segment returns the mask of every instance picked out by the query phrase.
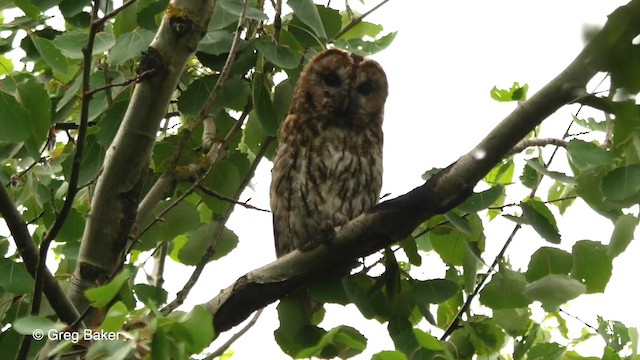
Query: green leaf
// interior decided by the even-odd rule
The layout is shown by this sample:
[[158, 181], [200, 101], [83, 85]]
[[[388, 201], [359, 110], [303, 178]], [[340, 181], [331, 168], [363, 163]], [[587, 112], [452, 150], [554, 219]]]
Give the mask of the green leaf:
[[252, 92], [254, 108], [260, 123], [266, 135], [271, 136], [276, 136], [278, 131], [279, 126], [278, 117], [272, 101], [270, 97], [270, 93], [265, 86], [265, 80], [262, 73], [256, 72], [253, 77]]
[[62, 1], [60, 0], [32, 0], [33, 5], [34, 5], [39, 8], [40, 11], [44, 12], [55, 6], [56, 6]]
[[289, 296], [280, 300], [277, 309], [280, 322], [280, 326], [274, 333], [276, 341], [283, 351], [292, 357], [297, 358], [299, 353], [305, 349], [316, 346], [325, 333], [323, 330], [310, 324], [309, 314], [304, 301], [301, 301], [299, 296]]
[[440, 228], [435, 228], [427, 234], [433, 248], [440, 256], [445, 263], [451, 265], [463, 265], [463, 262], [467, 249], [465, 237], [461, 232], [448, 229]]
[[529, 225], [530, 224], [539, 235], [548, 241], [555, 244], [559, 244], [561, 240], [554, 216], [544, 203], [537, 200], [532, 199], [521, 204], [523, 215]]
[[611, 103], [615, 117], [615, 125], [613, 128], [613, 143], [614, 151], [620, 153], [626, 143], [633, 138], [637, 136], [637, 130], [640, 126], [640, 113], [638, 110], [638, 106], [634, 99], [624, 101], [616, 102]]
[[[193, 116], [197, 115], [213, 90], [218, 79], [218, 75], [208, 76], [200, 78], [195, 81], [182, 93], [178, 99], [178, 107], [183, 114]], [[214, 115], [224, 108], [228, 108], [239, 111], [243, 109], [250, 92], [250, 90], [246, 82], [236, 77], [231, 77], [226, 80], [219, 92], [218, 95], [211, 108], [209, 114]]]
[[608, 254], [608, 247], [598, 242], [586, 240], [582, 240], [575, 243], [572, 249], [574, 260], [571, 276], [575, 279], [579, 280], [582, 284], [586, 285], [587, 293], [596, 293], [604, 291], [612, 273], [612, 261]]
[[362, 352], [366, 347], [367, 339], [359, 332], [355, 329], [348, 326], [341, 325], [325, 333], [317, 344], [301, 351], [297, 353], [296, 358], [300, 358], [319, 357], [323, 358], [334, 357], [346, 359], [354, 356]]
[[624, 252], [629, 244], [634, 239], [634, 232], [638, 223], [638, 221], [636, 217], [632, 215], [622, 215], [616, 220], [615, 225], [607, 250], [607, 255], [612, 259]]
[[590, 117], [586, 120], [578, 118], [574, 116], [573, 121], [577, 124], [585, 128], [590, 130], [597, 131], [605, 132], [606, 130], [606, 121], [596, 121], [594, 118]]
[[32, 139], [35, 139], [39, 144], [47, 138], [51, 124], [51, 101], [47, 92], [44, 87], [33, 78], [29, 78], [17, 85], [18, 95], [18, 100], [29, 113], [29, 126]]
[[547, 196], [548, 202], [557, 207], [561, 215], [565, 212], [568, 207], [574, 203], [577, 194], [575, 186], [562, 183], [556, 180], [549, 188], [548, 194]]
[[549, 311], [556, 311], [559, 306], [585, 293], [586, 289], [585, 285], [574, 279], [566, 275], [552, 274], [539, 279], [527, 285], [524, 290], [524, 295], [533, 300], [540, 301], [545, 309]]
[[503, 331], [495, 324], [494, 320], [481, 316], [476, 316], [471, 318], [467, 324], [463, 324], [464, 328], [469, 332], [469, 339], [475, 348], [477, 355], [484, 356], [497, 353], [504, 345], [506, 341], [506, 337]]
[[8, 292], [15, 294], [25, 294], [33, 292], [34, 281], [30, 274], [27, 271], [24, 263], [18, 263], [6, 258], [0, 258], [0, 274], [4, 274], [0, 278], [0, 287]]
[[[215, 221], [202, 225], [188, 235], [188, 241], [178, 252], [178, 258], [180, 262], [186, 265], [197, 265], [211, 243], [219, 223]], [[215, 251], [209, 260], [216, 260], [230, 253], [238, 245], [238, 239], [237, 235], [225, 227], [220, 238], [216, 244]]]
[[505, 191], [504, 186], [499, 185], [490, 188], [490, 189], [477, 193], [475, 193], [464, 201], [464, 202], [457, 207], [461, 211], [469, 213], [477, 212], [485, 209], [493, 205], [498, 201]]
[[407, 358], [405, 354], [399, 351], [382, 351], [378, 353], [377, 353], [372, 356], [371, 360], [407, 360]]
[[123, 35], [129, 32], [136, 30], [137, 26], [137, 15], [136, 6], [129, 6], [123, 10], [118, 13], [115, 18], [113, 26], [113, 30], [114, 36], [118, 39]]
[[484, 305], [492, 309], [512, 309], [526, 307], [531, 301], [523, 295], [523, 291], [527, 283], [524, 275], [518, 272], [502, 267], [499, 271], [492, 276], [491, 280], [480, 293], [480, 302]]
[[522, 184], [528, 188], [532, 189], [538, 185], [542, 178], [541, 174], [528, 164], [525, 164], [522, 175], [520, 176], [520, 180]]
[[[220, 5], [225, 11], [238, 17], [241, 15], [242, 10], [244, 1], [242, 0], [220, 0]], [[249, 6], [247, 9], [246, 18], [261, 21], [269, 19], [264, 13], [255, 7]]]
[[31, 18], [37, 18], [40, 14], [40, 12], [38, 8], [34, 6], [30, 0], [16, 0], [15, 5], [22, 10], [25, 14], [26, 15]]
[[365, 318], [370, 319], [375, 316], [375, 311], [367, 293], [368, 291], [374, 284], [373, 280], [362, 274], [357, 274], [351, 276], [345, 277], [342, 282], [343, 286], [348, 297], [358, 308]]
[[314, 32], [317, 37], [324, 39], [328, 39], [324, 29], [320, 15], [316, 6], [312, 0], [288, 0], [287, 3], [293, 10], [295, 15], [305, 24], [311, 28]]
[[342, 17], [338, 10], [319, 5], [317, 7], [327, 38], [328, 39], [333, 39], [338, 33], [342, 27]]
[[133, 285], [133, 290], [137, 298], [148, 307], [156, 308], [165, 303], [166, 303], [168, 294], [167, 291], [162, 288], [160, 288], [141, 283]]
[[601, 166], [584, 169], [577, 178], [576, 187], [577, 194], [593, 209], [600, 214], [614, 221], [622, 214], [620, 210], [612, 210], [612, 207], [604, 202], [603, 182], [603, 178], [608, 172], [608, 167], [602, 166]]
[[616, 201], [630, 202], [630, 205], [638, 202], [640, 194], [640, 163], [628, 166], [617, 168], [607, 174], [602, 181], [602, 189], [603, 193], [608, 199]]
[[346, 305], [350, 303], [349, 299], [342, 284], [342, 276], [334, 277], [336, 276], [326, 276], [311, 283], [308, 287], [312, 298], [322, 303], [334, 303], [344, 305]]
[[130, 32], [125, 33], [116, 40], [115, 45], [112, 47], [106, 62], [112, 65], [119, 65], [130, 59], [140, 56], [143, 51], [146, 50], [151, 43], [155, 34], [152, 31], [145, 29], [138, 28]]
[[77, 66], [69, 64], [66, 57], [62, 53], [54, 44], [51, 40], [46, 39], [30, 33], [30, 38], [37, 50], [48, 65], [52, 68], [55, 77], [64, 83], [67, 83], [73, 76], [77, 70]]
[[[556, 343], [539, 343], [535, 344], [527, 354], [527, 360], [559, 360], [564, 359], [563, 354], [564, 356], [567, 348], [563, 346]], [[569, 356], [565, 358], [570, 359]]]
[[499, 165], [495, 167], [485, 176], [484, 181], [492, 185], [508, 185], [512, 183], [515, 166], [512, 159], [508, 159], [510, 160], [505, 160]]
[[26, 316], [16, 320], [12, 325], [12, 329], [20, 334], [29, 336], [33, 334], [36, 330], [40, 330], [46, 335], [49, 330], [60, 330], [64, 329], [65, 325], [63, 324], [57, 324], [51, 320], [47, 318], [38, 316]]
[[9, 59], [7, 59], [4, 55], [0, 55], [0, 76], [9, 74], [13, 72], [14, 70], [13, 62]]
[[187, 351], [191, 354], [195, 354], [199, 353], [213, 341], [214, 337], [213, 319], [211, 314], [202, 305], [196, 305], [192, 310], [181, 319], [181, 323], [188, 332]]
[[412, 237], [408, 237], [398, 243], [403, 250], [409, 261], [413, 265], [420, 266], [422, 263], [422, 258], [418, 252], [416, 241]]
[[490, 93], [492, 99], [500, 102], [521, 101], [525, 101], [528, 89], [528, 84], [521, 86], [518, 82], [514, 82], [513, 86], [509, 89], [498, 89], [495, 85], [492, 89]]
[[458, 215], [455, 212], [451, 211], [444, 214], [445, 219], [447, 219], [454, 227], [465, 235], [468, 236], [472, 234], [473, 230], [471, 226], [468, 221], [464, 218]]
[[459, 291], [458, 285], [452, 281], [444, 279], [433, 279], [424, 281], [414, 280], [410, 281], [412, 294], [419, 303], [429, 303], [436, 304], [441, 303], [449, 299]]
[[549, 170], [542, 165], [538, 162], [531, 159], [526, 160], [526, 164], [538, 172], [551, 178], [557, 181], [567, 184], [575, 184], [575, 178], [574, 178], [563, 173], [558, 172]]
[[398, 32], [392, 32], [388, 34], [377, 39], [373, 41], [368, 41], [360, 39], [354, 39], [345, 41], [341, 40], [337, 41], [336, 45], [340, 47], [360, 55], [366, 56], [374, 54], [383, 50], [387, 48], [394, 40]]
[[215, 55], [219, 55], [228, 53], [230, 51], [234, 36], [227, 31], [219, 30], [214, 30], [208, 32], [203, 39], [199, 42], [197, 50], [208, 54]]
[[[381, 25], [368, 22], [364, 21], [361, 21], [346, 32], [339, 38], [344, 40], [357, 39], [361, 39], [365, 37], [369, 37], [374, 38], [378, 36], [382, 32], [383, 28]], [[345, 26], [351, 22], [352, 20], [348, 12], [344, 11], [342, 17], [342, 22]]]
[[[53, 40], [53, 44], [60, 50], [63, 55], [71, 59], [83, 59], [84, 57], [82, 50], [87, 44], [88, 40], [88, 33], [77, 31], [69, 31], [59, 36], [58, 36]], [[105, 32], [101, 32], [96, 34], [92, 51], [92, 56], [108, 51], [115, 43], [115, 39], [112, 34]]]
[[[153, 248], [158, 243], [163, 241], [168, 242], [178, 236], [198, 227], [200, 224], [198, 212], [194, 205], [184, 202], [180, 202], [161, 218], [164, 220], [152, 226], [143, 236], [140, 242], [135, 249], [146, 250]], [[164, 203], [157, 207], [156, 216], [169, 205], [170, 207], [170, 201]]]
[[153, 335], [152, 341], [151, 348], [152, 359], [167, 359], [171, 358], [170, 351], [170, 345], [173, 343], [169, 339], [166, 332], [164, 331], [162, 327], [158, 327]]
[[564, 250], [548, 247], [540, 247], [531, 257], [526, 274], [526, 278], [529, 283], [551, 274], [560, 274], [567, 275], [570, 273], [573, 266], [573, 256], [565, 251]]
[[423, 331], [419, 329], [413, 329], [414, 334], [417, 341], [419, 345], [423, 348], [438, 351], [440, 351], [444, 349], [442, 345], [439, 340], [429, 333]]
[[582, 169], [592, 165], [608, 165], [613, 163], [614, 157], [609, 151], [593, 143], [587, 142], [577, 139], [573, 139], [568, 143], [567, 148], [568, 154], [573, 164], [580, 169]]
[[270, 41], [262, 40], [258, 40], [253, 42], [253, 44], [259, 52], [263, 55], [270, 61], [277, 66], [283, 68], [288, 69], [292, 69], [298, 67], [299, 63], [298, 57], [286, 47], [280, 46]]
[[107, 305], [110, 301], [114, 299], [126, 281], [129, 279], [130, 273], [129, 269], [125, 268], [122, 272], [117, 275], [107, 284], [96, 288], [90, 289], [85, 291], [85, 295], [90, 302], [94, 308], [102, 308]]
[[112, 305], [109, 309], [100, 327], [100, 329], [106, 332], [117, 332], [122, 330], [128, 311], [127, 307], [121, 300]]
[[497, 325], [506, 331], [512, 337], [522, 336], [529, 326], [531, 313], [529, 308], [521, 308], [517, 309], [513, 309], [493, 310], [493, 318]]
[[399, 316], [394, 316], [389, 320], [388, 329], [389, 334], [394, 342], [395, 348], [406, 354], [413, 354], [420, 346], [414, 334], [412, 324], [406, 319]]
[[10, 143], [23, 141], [31, 135], [30, 123], [31, 121], [29, 111], [22, 106], [14, 97], [0, 91], [0, 112], [3, 114], [0, 117], [0, 127], [3, 131], [0, 131], [0, 143], [5, 142]]

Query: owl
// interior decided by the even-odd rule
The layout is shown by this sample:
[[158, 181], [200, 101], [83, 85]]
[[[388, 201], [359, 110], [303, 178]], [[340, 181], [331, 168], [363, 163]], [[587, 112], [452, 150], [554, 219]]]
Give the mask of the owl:
[[272, 210], [276, 255], [280, 257], [296, 249], [307, 250], [331, 239], [340, 227], [377, 204], [382, 186], [382, 158], [383, 136], [382, 127], [384, 106], [388, 93], [388, 85], [385, 73], [378, 63], [359, 55], [336, 49], [330, 49], [316, 55], [303, 70], [293, 93], [290, 110], [280, 129], [279, 145], [273, 163], [272, 180], [270, 190], [270, 205]]

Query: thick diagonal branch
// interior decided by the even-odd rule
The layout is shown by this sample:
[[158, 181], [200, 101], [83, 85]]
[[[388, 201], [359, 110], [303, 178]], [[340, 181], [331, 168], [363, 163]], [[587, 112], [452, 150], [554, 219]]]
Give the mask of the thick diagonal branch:
[[606, 56], [616, 47], [630, 42], [640, 31], [640, 0], [635, 0], [610, 15], [610, 20], [601, 31], [567, 68], [529, 100], [521, 104], [469, 152], [421, 186], [400, 197], [384, 202], [350, 222], [339, 231], [334, 242], [305, 252], [295, 251], [270, 264], [246, 274], [205, 304], [213, 316], [216, 332], [222, 332], [246, 319], [252, 312], [282, 297], [316, 274], [322, 274], [324, 269], [345, 265], [357, 258], [368, 255], [402, 239], [413, 231], [417, 225], [437, 214], [443, 213], [453, 208], [471, 194], [474, 187], [515, 145], [546, 118], [563, 106], [574, 101], [585, 93], [586, 84], [606, 63]]

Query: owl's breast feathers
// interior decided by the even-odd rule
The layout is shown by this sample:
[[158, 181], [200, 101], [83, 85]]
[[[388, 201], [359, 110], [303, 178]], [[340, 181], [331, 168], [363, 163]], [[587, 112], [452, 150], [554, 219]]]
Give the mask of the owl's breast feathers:
[[372, 126], [363, 129], [342, 127], [325, 121], [312, 121], [290, 114], [285, 121], [279, 147], [275, 157], [271, 193], [271, 205], [274, 218], [274, 226], [278, 256], [304, 246], [311, 242], [323, 232], [345, 224], [349, 220], [359, 215], [375, 205], [378, 201], [382, 183], [382, 126]]

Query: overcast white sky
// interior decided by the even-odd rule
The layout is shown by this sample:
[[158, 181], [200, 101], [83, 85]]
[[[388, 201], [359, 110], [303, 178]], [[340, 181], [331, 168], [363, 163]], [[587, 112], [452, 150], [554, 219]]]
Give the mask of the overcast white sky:
[[[506, 115], [514, 108], [513, 104], [498, 103], [489, 98], [491, 87], [508, 88], [514, 81], [530, 84], [530, 95], [541, 88], [569, 63], [582, 48], [582, 29], [585, 24], [604, 24], [607, 14], [626, 1], [576, 0], [552, 1], [476, 0], [444, 1], [391, 0], [368, 19], [384, 25], [386, 31], [399, 31], [395, 41], [387, 50], [373, 57], [384, 67], [389, 79], [390, 93], [386, 108], [383, 192], [398, 196], [422, 183], [420, 176], [427, 169], [446, 166], [468, 151]], [[188, 309], [209, 299], [245, 273], [275, 259], [270, 214], [237, 207], [228, 226], [240, 236], [240, 245], [231, 255], [209, 265], [183, 308]], [[640, 252], [640, 246], [636, 240], [626, 252], [615, 260], [613, 276], [605, 295], [591, 295], [570, 303], [566, 309], [594, 325], [596, 315], [636, 326], [640, 324], [640, 314], [636, 311], [637, 297], [628, 295], [640, 291], [639, 282], [628, 276], [640, 270], [635, 260]], [[273, 339], [273, 332], [278, 326], [275, 305], [270, 305], [253, 329], [231, 347], [235, 352], [234, 359], [286, 359]], [[574, 206], [559, 222], [564, 248], [569, 250], [575, 241], [586, 239], [607, 242], [612, 230], [611, 224], [580, 206]], [[363, 319], [354, 307], [332, 306], [323, 325], [327, 328], [343, 323], [355, 327], [369, 338], [368, 349], [357, 359], [368, 359], [377, 351], [394, 349], [386, 331], [386, 325]], [[546, 244], [533, 231], [525, 228], [512, 245], [507, 255], [516, 268], [525, 267], [534, 250]], [[259, 168], [253, 183], [255, 191], [247, 191], [241, 200], [249, 198], [254, 206], [269, 208], [268, 195], [271, 164], [265, 161]], [[505, 220], [496, 220], [486, 230], [488, 248], [484, 261], [491, 262], [513, 225]], [[544, 123], [544, 136], [560, 137], [571, 120], [572, 107], [562, 109]], [[192, 269], [169, 262], [167, 287], [171, 299], [182, 286]], [[437, 278], [443, 276], [443, 269], [436, 257], [427, 257], [421, 273], [422, 278]], [[351, 6], [362, 13], [379, 3], [368, 0], [363, 5], [353, 0]], [[584, 355], [600, 356], [601, 342], [594, 347], [580, 349]], [[232, 330], [214, 343], [214, 348], [226, 341]], [[510, 200], [518, 202], [523, 194], [517, 194]], [[563, 163], [563, 151], [557, 163]]]

